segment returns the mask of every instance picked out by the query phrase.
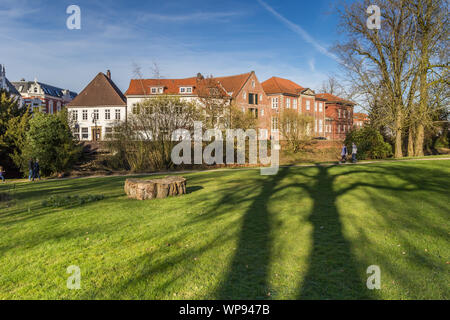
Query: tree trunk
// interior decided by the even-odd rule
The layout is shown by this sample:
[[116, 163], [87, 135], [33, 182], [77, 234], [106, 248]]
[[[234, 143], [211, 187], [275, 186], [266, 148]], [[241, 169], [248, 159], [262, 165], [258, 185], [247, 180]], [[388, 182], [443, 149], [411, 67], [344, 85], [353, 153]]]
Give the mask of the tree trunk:
[[395, 148], [394, 157], [397, 158], [401, 158], [403, 157], [402, 148], [402, 122], [401, 111], [397, 112], [397, 117], [395, 125]]
[[413, 127], [412, 125], [409, 129], [408, 138], [408, 157], [413, 157], [414, 155], [414, 132]]
[[415, 151], [414, 155], [417, 156], [423, 156], [424, 154], [423, 150], [424, 148], [424, 126], [423, 124], [419, 124], [417, 127], [416, 137], [415, 142]]

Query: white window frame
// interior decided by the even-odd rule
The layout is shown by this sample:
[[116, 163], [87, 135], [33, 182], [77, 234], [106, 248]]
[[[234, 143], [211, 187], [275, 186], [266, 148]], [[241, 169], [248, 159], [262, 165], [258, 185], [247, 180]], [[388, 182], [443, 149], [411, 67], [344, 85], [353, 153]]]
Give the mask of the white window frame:
[[323, 112], [323, 104], [321, 101], [319, 104], [319, 112]]
[[291, 99], [289, 98], [287, 98], [286, 103], [286, 108], [289, 109], [290, 109], [291, 103]]
[[310, 111], [310, 100], [306, 100], [306, 110], [309, 111]]
[[108, 109], [105, 109], [104, 112], [104, 116], [105, 120], [111, 120], [111, 113], [110, 111], [112, 110]]

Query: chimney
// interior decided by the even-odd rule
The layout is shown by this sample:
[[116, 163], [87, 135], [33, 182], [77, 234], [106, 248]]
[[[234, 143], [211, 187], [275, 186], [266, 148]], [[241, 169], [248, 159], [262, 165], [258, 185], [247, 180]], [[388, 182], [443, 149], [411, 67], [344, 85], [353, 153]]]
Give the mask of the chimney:
[[202, 74], [200, 73], [198, 73], [197, 76], [197, 80], [203, 80], [204, 78]]
[[110, 70], [107, 70], [107, 76], [110, 80], [111, 78], [111, 74]]

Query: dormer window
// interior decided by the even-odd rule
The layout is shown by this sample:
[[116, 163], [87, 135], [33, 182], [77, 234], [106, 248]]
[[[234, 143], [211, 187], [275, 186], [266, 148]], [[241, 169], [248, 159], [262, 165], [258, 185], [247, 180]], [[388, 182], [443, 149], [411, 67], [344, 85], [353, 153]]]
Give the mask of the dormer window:
[[192, 93], [192, 89], [194, 88], [191, 87], [180, 87], [180, 91], [178, 91], [182, 94], [188, 94]]
[[151, 87], [151, 94], [162, 94], [163, 92], [163, 87]]

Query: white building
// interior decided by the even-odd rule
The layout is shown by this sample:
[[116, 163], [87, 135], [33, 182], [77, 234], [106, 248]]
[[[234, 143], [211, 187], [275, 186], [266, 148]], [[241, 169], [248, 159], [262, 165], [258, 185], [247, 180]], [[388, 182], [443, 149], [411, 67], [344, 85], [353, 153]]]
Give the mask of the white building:
[[82, 141], [99, 141], [103, 140], [107, 134], [112, 133], [114, 125], [121, 121], [125, 121], [127, 116], [127, 103], [125, 97], [111, 79], [111, 74], [108, 69], [106, 76], [104, 73], [99, 73], [67, 107], [69, 116], [74, 126], [74, 137]]

